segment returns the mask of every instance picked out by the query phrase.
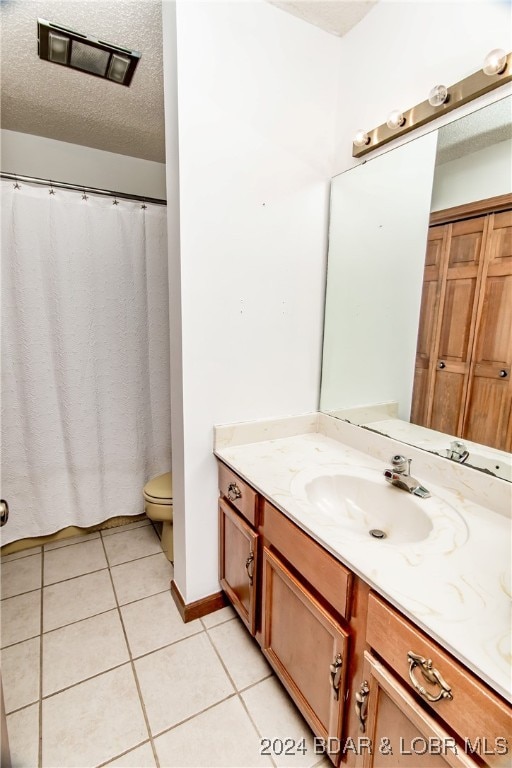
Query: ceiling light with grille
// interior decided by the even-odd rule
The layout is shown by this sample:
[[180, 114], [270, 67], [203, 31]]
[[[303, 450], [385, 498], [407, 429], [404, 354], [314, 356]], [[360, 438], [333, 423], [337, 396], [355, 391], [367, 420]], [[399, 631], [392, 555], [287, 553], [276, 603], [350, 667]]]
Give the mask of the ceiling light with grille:
[[141, 56], [140, 52], [109, 43], [60, 25], [52, 23], [40, 18], [38, 22], [38, 53], [40, 58], [58, 64], [103, 78], [124, 85], [129, 86]]

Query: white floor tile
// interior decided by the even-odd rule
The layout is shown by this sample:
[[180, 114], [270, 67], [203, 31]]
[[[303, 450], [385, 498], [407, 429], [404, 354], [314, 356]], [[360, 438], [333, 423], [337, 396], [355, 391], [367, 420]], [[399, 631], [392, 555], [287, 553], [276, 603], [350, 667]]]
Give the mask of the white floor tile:
[[184, 624], [171, 595], [168, 591], [122, 606], [121, 611], [130, 649], [134, 658], [155, 650], [204, 630], [201, 623], [198, 619]]
[[84, 543], [84, 542], [100, 538], [99, 532], [95, 532], [87, 534], [82, 534], [72, 537], [64, 538], [48, 543], [44, 545], [44, 552], [49, 551], [60, 548], [64, 546], [68, 546], [77, 543]]
[[108, 528], [102, 529], [101, 532], [102, 538], [116, 533], [122, 532], [136, 528], [146, 526], [151, 524], [149, 519], [145, 517], [145, 519], [126, 524], [119, 526]]
[[120, 604], [125, 604], [170, 589], [170, 582], [173, 576], [173, 568], [163, 553], [163, 552], [114, 567], [111, 570], [115, 590]]
[[34, 638], [3, 649], [2, 654], [2, 679], [5, 701], [5, 705], [7, 713], [35, 702], [39, 697], [40, 646], [40, 638]]
[[129, 655], [118, 611], [113, 610], [47, 633], [43, 637], [43, 697], [129, 661]]
[[[278, 767], [291, 766], [309, 768], [317, 764], [323, 757], [319, 747], [315, 749], [312, 732], [277, 679], [273, 677], [263, 681], [242, 693], [242, 697], [253, 720], [262, 736], [271, 740], [271, 755]], [[286, 755], [282, 754], [286, 745], [294, 754]], [[297, 750], [297, 745], [304, 746], [305, 752], [301, 749]]]
[[41, 546], [38, 546], [27, 549], [21, 550], [17, 552], [7, 555], [1, 556], [1, 563], [9, 562], [15, 560], [32, 555], [41, 553]]
[[233, 693], [233, 688], [205, 633], [191, 637], [135, 661], [135, 667], [152, 733], [156, 734], [216, 703]]
[[105, 538], [104, 543], [108, 561], [111, 566], [117, 565], [131, 561], [135, 559], [158, 553], [162, 551], [159, 539], [151, 526], [143, 526], [126, 531], [123, 531]]
[[44, 584], [47, 585], [105, 568], [107, 564], [101, 539], [96, 539], [59, 548], [45, 553], [44, 566]]
[[48, 631], [111, 609], [116, 607], [115, 597], [109, 573], [106, 569], [75, 578], [69, 581], [61, 582], [43, 588], [43, 631]]
[[12, 768], [24, 768], [38, 765], [39, 743], [39, 702], [7, 716], [7, 726], [10, 752], [11, 756]]
[[42, 741], [43, 765], [47, 768], [83, 768], [87, 766], [96, 766], [143, 742], [148, 736], [131, 667], [127, 665], [111, 671], [43, 700], [43, 737]]
[[242, 689], [259, 681], [271, 674], [271, 669], [256, 642], [239, 619], [235, 619], [208, 630], [210, 636], [238, 690]]
[[10, 597], [40, 588], [41, 584], [41, 553], [7, 562], [1, 564], [1, 591], [2, 599]]
[[272, 765], [270, 759], [260, 755], [260, 738], [237, 696], [217, 705], [187, 722], [180, 725], [155, 739], [155, 745], [161, 768], [234, 768]]
[[201, 620], [207, 629], [234, 618], [237, 614], [231, 606], [227, 606], [208, 615], [202, 617]]
[[1, 606], [1, 643], [2, 647], [25, 640], [40, 634], [41, 617], [40, 613], [41, 589], [3, 600]]
[[156, 764], [155, 762], [152, 748], [149, 742], [129, 752], [117, 759], [107, 764], [104, 768], [131, 768], [155, 768]]

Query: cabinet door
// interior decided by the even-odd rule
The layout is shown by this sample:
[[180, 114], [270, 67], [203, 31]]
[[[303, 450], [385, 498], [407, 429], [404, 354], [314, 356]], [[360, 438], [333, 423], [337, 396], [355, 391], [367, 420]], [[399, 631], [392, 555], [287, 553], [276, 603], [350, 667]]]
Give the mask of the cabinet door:
[[485, 278], [482, 299], [478, 314], [476, 340], [470, 378], [470, 387], [462, 435], [466, 439], [507, 451], [512, 451], [512, 210], [490, 216]]
[[346, 669], [348, 665], [347, 651], [348, 635], [332, 617], [274, 554], [265, 547], [263, 551], [263, 633], [262, 650], [315, 734], [329, 743], [331, 760], [337, 764], [339, 757], [338, 747], [342, 734]]
[[220, 584], [250, 632], [254, 635], [256, 624], [256, 574], [258, 563], [257, 535], [250, 527], [224, 500], [220, 498], [219, 505], [220, 539]]
[[364, 678], [356, 706], [360, 714], [361, 727], [360, 738], [355, 742], [358, 758], [356, 764], [358, 768], [442, 768], [477, 768], [477, 764], [433, 718], [421, 709], [411, 695], [392, 674], [369, 653], [365, 651]]

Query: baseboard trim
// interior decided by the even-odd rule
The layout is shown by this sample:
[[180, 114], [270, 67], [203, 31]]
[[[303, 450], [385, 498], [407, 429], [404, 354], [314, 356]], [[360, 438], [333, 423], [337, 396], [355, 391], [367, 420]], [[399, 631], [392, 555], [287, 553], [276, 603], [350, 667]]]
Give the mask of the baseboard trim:
[[186, 604], [180, 591], [176, 583], [173, 578], [170, 585], [171, 594], [184, 623], [197, 619], [222, 608], [229, 604], [224, 592], [220, 591], [188, 604]]

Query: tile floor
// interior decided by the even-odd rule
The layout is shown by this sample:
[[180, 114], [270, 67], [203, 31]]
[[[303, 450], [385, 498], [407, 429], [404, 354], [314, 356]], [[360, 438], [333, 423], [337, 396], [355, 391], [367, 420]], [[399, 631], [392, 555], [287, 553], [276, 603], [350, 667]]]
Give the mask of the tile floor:
[[[161, 551], [158, 538], [149, 520], [76, 538], [64, 540], [1, 558], [1, 666], [13, 768], [85, 768], [91, 766], [123, 766], [128, 768], [245, 766], [331, 766], [329, 760], [315, 752], [311, 733], [268, 666], [258, 648], [230, 607], [183, 625], [168, 588], [174, 570]], [[299, 744], [304, 739], [305, 754], [301, 750], [294, 756], [279, 755], [284, 738]], [[276, 740], [270, 756], [260, 755], [262, 739]]]

